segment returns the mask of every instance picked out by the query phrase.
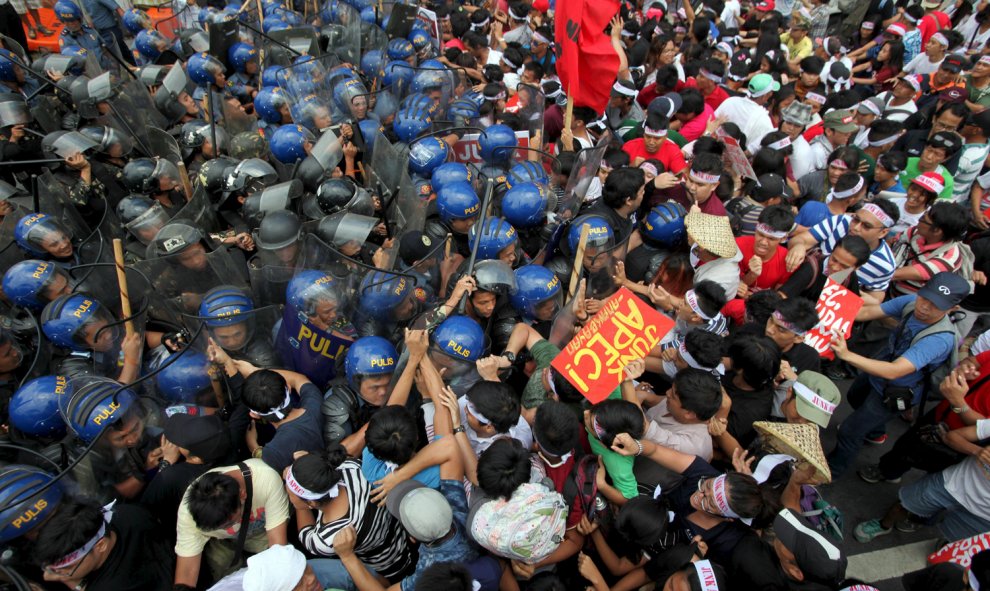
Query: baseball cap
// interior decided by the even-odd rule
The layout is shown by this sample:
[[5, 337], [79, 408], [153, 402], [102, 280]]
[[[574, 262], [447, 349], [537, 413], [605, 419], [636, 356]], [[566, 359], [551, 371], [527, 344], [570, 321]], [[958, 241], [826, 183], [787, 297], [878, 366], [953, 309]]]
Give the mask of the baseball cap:
[[411, 265], [417, 261], [424, 259], [431, 251], [434, 245], [431, 239], [421, 231], [414, 230], [403, 234], [399, 243], [399, 256], [406, 265]]
[[948, 103], [963, 103], [966, 99], [966, 94], [962, 88], [956, 87], [950, 87], [940, 92], [938, 96], [938, 100]]
[[750, 96], [755, 98], [760, 97], [772, 92], [776, 92], [780, 90], [781, 86], [779, 82], [773, 79], [771, 75], [764, 73], [760, 73], [753, 77], [748, 84], [748, 91]]
[[407, 533], [420, 542], [432, 542], [448, 534], [453, 523], [452, 510], [449, 503], [441, 493], [415, 480], [407, 480], [398, 484], [387, 497], [386, 506], [389, 513], [399, 520]]
[[794, 560], [802, 572], [820, 581], [837, 583], [845, 577], [847, 561], [840, 550], [819, 532], [803, 517], [789, 509], [783, 509], [774, 520], [774, 530], [780, 543], [794, 555]]
[[793, 386], [797, 411], [800, 416], [824, 429], [828, 427], [831, 416], [841, 401], [841, 395], [836, 385], [827, 377], [819, 373], [807, 370], [800, 373], [797, 380]]
[[655, 112], [662, 114], [669, 119], [682, 107], [682, 97], [676, 92], [671, 92], [654, 99], [649, 103], [647, 110], [649, 114]]
[[915, 92], [919, 92], [922, 87], [922, 79], [921, 75], [910, 75], [899, 79], [899, 81], [905, 83], [909, 85], [913, 88]]
[[971, 287], [969, 282], [959, 275], [954, 273], [939, 273], [931, 278], [917, 293], [918, 297], [925, 298], [942, 311], [947, 311], [957, 305], [971, 293]]
[[984, 134], [990, 134], [990, 110], [985, 110], [975, 114], [970, 114], [966, 121], [966, 125], [978, 127], [982, 130]]
[[919, 186], [938, 195], [945, 189], [945, 181], [944, 176], [936, 172], [926, 172], [912, 179], [911, 183]]
[[174, 414], [166, 419], [164, 425], [164, 434], [167, 440], [188, 451], [191, 455], [196, 456], [209, 463], [222, 459], [227, 453], [229, 449], [229, 440], [225, 432], [223, 423], [218, 415], [204, 415]]
[[945, 149], [947, 155], [954, 155], [962, 146], [963, 140], [957, 133], [949, 131], [939, 131], [928, 140], [927, 145], [932, 147]]
[[870, 97], [860, 102], [857, 108], [858, 113], [866, 115], [871, 114], [878, 116], [880, 116], [885, 106], [884, 101], [875, 97]]
[[754, 196], [757, 201], [763, 202], [774, 197], [780, 197], [784, 195], [785, 187], [785, 183], [781, 176], [773, 173], [768, 173], [758, 176], [754, 190]]
[[755, 9], [762, 12], [767, 12], [775, 10], [775, 0], [761, 0], [754, 5]]
[[812, 116], [812, 110], [811, 106], [801, 102], [794, 101], [784, 108], [781, 113], [783, 120], [798, 126], [805, 127], [811, 122]]
[[844, 133], [851, 133], [858, 130], [858, 126], [855, 124], [853, 114], [850, 110], [842, 109], [831, 111], [825, 114], [823, 119], [825, 128], [830, 129]]
[[921, 5], [923, 9], [929, 10], [937, 8], [942, 5], [942, 0], [922, 0]]
[[958, 54], [950, 54], [944, 58], [939, 67], [953, 73], [959, 73], [963, 68], [966, 61], [964, 57]]
[[903, 37], [906, 34], [907, 30], [905, 25], [901, 23], [892, 23], [885, 28], [885, 32], [895, 35], [899, 37]]

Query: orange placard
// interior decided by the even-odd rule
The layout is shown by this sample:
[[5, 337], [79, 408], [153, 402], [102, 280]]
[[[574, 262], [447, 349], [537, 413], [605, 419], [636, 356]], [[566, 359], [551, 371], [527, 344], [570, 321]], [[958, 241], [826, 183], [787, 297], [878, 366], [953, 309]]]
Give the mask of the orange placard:
[[829, 278], [826, 282], [816, 305], [816, 310], [820, 319], [820, 323], [805, 336], [805, 343], [814, 348], [823, 358], [830, 359], [834, 358], [834, 354], [830, 348], [833, 332], [840, 332], [847, 338], [851, 337], [852, 325], [858, 312], [863, 305], [863, 299]]
[[673, 320], [661, 314], [625, 288], [621, 288], [606, 301], [599, 312], [593, 316], [552, 362], [552, 367], [566, 377], [575, 388], [592, 403], [597, 403], [605, 399], [623, 380], [623, 368], [632, 361], [644, 358], [674, 326]]

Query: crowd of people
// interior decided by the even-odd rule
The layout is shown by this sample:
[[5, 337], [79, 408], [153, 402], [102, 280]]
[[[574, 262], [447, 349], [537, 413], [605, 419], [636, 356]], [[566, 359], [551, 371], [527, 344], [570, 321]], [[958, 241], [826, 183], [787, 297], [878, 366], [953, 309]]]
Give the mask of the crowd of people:
[[[867, 590], [872, 586], [851, 576], [843, 546], [930, 527], [938, 548], [990, 532], [990, 192], [990, 5], [962, 0], [701, 0], [559, 0], [375, 2], [368, 0], [177, 1], [165, 22], [107, 0], [57, 0], [59, 53], [25, 52], [25, 36], [47, 35], [37, 2], [18, 0], [0, 42], [0, 492], [0, 577], [10, 589], [318, 591], [637, 590]], [[627, 295], [667, 316], [672, 327], [645, 356], [612, 367], [619, 385], [601, 402], [585, 397], [603, 375], [568, 376], [553, 363], [586, 325], [615, 311], [606, 301]], [[891, 504], [885, 515], [845, 525], [828, 498], [842, 476], [896, 485], [911, 469], [925, 473], [902, 486], [875, 487]], [[990, 589], [990, 551], [904, 575], [906, 589]], [[584, 77], [575, 89], [556, 67], [582, 48], [563, 37], [611, 46], [619, 67], [605, 79]], [[886, 446], [878, 465], [860, 456], [865, 444]], [[604, 9], [612, 22], [577, 32]], [[585, 21], [554, 22], [566, 10]]]

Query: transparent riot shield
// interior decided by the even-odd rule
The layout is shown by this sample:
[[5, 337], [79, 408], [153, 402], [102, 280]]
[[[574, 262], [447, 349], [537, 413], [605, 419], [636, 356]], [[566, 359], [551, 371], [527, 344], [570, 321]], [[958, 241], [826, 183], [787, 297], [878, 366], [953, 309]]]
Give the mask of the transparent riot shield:
[[33, 120], [33, 116], [27, 103], [21, 95], [8, 94], [6, 95], [0, 95], [0, 127], [8, 127], [16, 125], [25, 125], [29, 123]]
[[577, 160], [568, 179], [563, 198], [558, 202], [557, 212], [563, 220], [573, 219], [577, 214], [593, 179], [597, 176], [601, 161], [608, 146], [609, 133], [607, 131], [599, 140], [595, 147], [581, 150], [578, 154]]
[[388, 36], [382, 28], [375, 24], [361, 22], [361, 54], [364, 55], [369, 51], [375, 50], [385, 51], [389, 40]]
[[283, 45], [278, 48], [284, 50], [287, 48], [299, 56], [307, 55], [312, 56], [316, 56], [320, 55], [319, 46], [319, 39], [315, 30], [309, 28], [300, 27], [274, 31], [267, 33], [271, 39], [277, 41]]
[[[544, 117], [546, 97], [540, 88], [534, 85], [520, 83], [517, 88], [516, 101], [510, 110], [507, 106], [507, 111], [515, 113], [521, 121], [524, 130], [528, 132], [529, 148], [536, 150], [543, 150], [543, 138]], [[535, 159], [534, 155], [531, 153], [526, 156], [530, 159]]]
[[162, 228], [170, 221], [168, 213], [164, 209], [159, 203], [156, 203], [145, 212], [131, 221], [124, 225], [124, 229], [144, 245], [148, 245]]
[[282, 361], [276, 349], [275, 338], [281, 317], [280, 309], [276, 306], [267, 306], [247, 311], [243, 311], [220, 318], [211, 318], [193, 314], [185, 316], [186, 326], [203, 327], [206, 334], [233, 358], [245, 360], [260, 368], [278, 368], [283, 366]]
[[380, 196], [384, 213], [394, 236], [409, 230], [422, 230], [425, 224], [426, 214], [426, 203], [414, 192], [408, 170], [408, 153], [398, 151], [380, 132], [376, 137], [371, 164], [366, 169], [368, 185], [372, 192]]
[[182, 161], [182, 153], [177, 141], [172, 135], [161, 129], [154, 127], [148, 127], [147, 145], [152, 152], [151, 156], [163, 158], [177, 165]]
[[214, 288], [223, 285], [233, 285], [246, 290], [246, 285], [236, 260], [223, 248], [208, 253], [201, 245], [195, 245], [176, 254], [135, 262], [132, 267], [149, 278], [163, 306], [151, 309], [152, 317], [177, 323], [182, 321], [189, 330], [195, 330], [196, 324], [187, 322], [190, 315], [195, 316], [198, 312], [203, 295]]
[[222, 125], [228, 134], [233, 135], [244, 132], [255, 131], [258, 129], [257, 124], [257, 116], [253, 111], [249, 113], [237, 98], [229, 96], [225, 96], [221, 102], [223, 117]]
[[165, 117], [155, 108], [154, 102], [145, 85], [133, 77], [113, 78], [108, 72], [91, 81], [90, 95], [97, 91], [97, 96], [103, 96], [104, 86], [112, 89], [106, 99], [101, 101], [109, 106], [109, 112], [97, 120], [102, 124], [111, 126], [131, 137], [135, 138], [136, 145], [143, 154], [151, 156], [152, 152], [145, 139], [149, 137], [148, 127], [166, 127]]
[[355, 292], [349, 289], [347, 285], [320, 271], [303, 270], [293, 278], [287, 288], [285, 306], [280, 327], [276, 337], [276, 348], [287, 368], [305, 375], [322, 390], [334, 377], [342, 372], [344, 358], [350, 345], [357, 337], [356, 329], [350, 320], [355, 304], [354, 300]]
[[[47, 168], [37, 180], [39, 205], [42, 212], [57, 219], [70, 234], [73, 242], [77, 247], [91, 235], [92, 231], [79, 212], [70, 200], [67, 187], [57, 180]], [[96, 262], [92, 260], [84, 262]]]
[[320, 131], [333, 125], [333, 112], [332, 89], [330, 85], [330, 69], [323, 58], [300, 58], [295, 64], [284, 68], [277, 73], [278, 85], [283, 88], [290, 101], [290, 111], [294, 121], [318, 135]]
[[586, 252], [583, 276], [586, 280], [586, 297], [599, 300], [605, 300], [619, 289], [620, 285], [616, 283], [615, 278], [617, 263], [624, 262], [626, 256], [629, 238], [628, 237], [620, 243], [610, 248], [598, 250], [589, 260]]
[[334, 11], [335, 16], [340, 27], [330, 42], [327, 50], [337, 55], [341, 62], [353, 64], [359, 64], [361, 55], [361, 45], [362, 31], [360, 14], [357, 9], [347, 4], [339, 3]]
[[205, 189], [201, 186], [197, 186], [194, 190], [191, 198], [173, 218], [171, 221], [181, 221], [197, 228], [206, 233], [215, 232], [218, 228], [218, 222], [216, 213], [214, 208]]

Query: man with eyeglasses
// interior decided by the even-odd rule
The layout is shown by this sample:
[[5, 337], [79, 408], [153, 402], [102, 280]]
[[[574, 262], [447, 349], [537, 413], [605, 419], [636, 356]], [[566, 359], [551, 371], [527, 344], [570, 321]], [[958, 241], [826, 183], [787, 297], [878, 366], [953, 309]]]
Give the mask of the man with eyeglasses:
[[958, 132], [969, 114], [964, 105], [957, 103], [946, 103], [937, 109], [929, 127], [926, 123], [929, 119], [925, 118], [919, 122], [911, 117], [905, 120], [904, 128], [909, 130], [897, 140], [891, 150], [904, 153], [909, 157], [915, 157], [920, 156], [930, 138], [940, 132]]
[[793, 271], [803, 262], [809, 250], [819, 245], [824, 255], [830, 255], [841, 239], [847, 235], [860, 236], [866, 241], [871, 250], [870, 259], [857, 269], [857, 276], [863, 292], [882, 302], [896, 267], [893, 254], [885, 239], [891, 227], [895, 225], [900, 215], [898, 207], [887, 199], [879, 198], [865, 205], [855, 213], [830, 217], [791, 238], [786, 262], [788, 271]]
[[114, 507], [101, 507], [93, 501], [74, 501], [64, 501], [50, 520], [41, 527], [32, 549], [33, 560], [42, 568], [45, 581], [63, 584], [71, 589], [85, 589], [89, 591], [164, 591], [172, 588], [172, 568], [175, 560], [153, 515], [146, 510], [135, 505], [121, 505]]
[[909, 186], [912, 180], [924, 173], [935, 172], [942, 176], [944, 180], [944, 186], [939, 194], [939, 199], [950, 199], [954, 191], [954, 177], [942, 163], [951, 159], [961, 150], [963, 139], [953, 131], [939, 131], [931, 135], [927, 141], [924, 148], [918, 157], [909, 158], [905, 170], [901, 173], [900, 178], [902, 185]]

